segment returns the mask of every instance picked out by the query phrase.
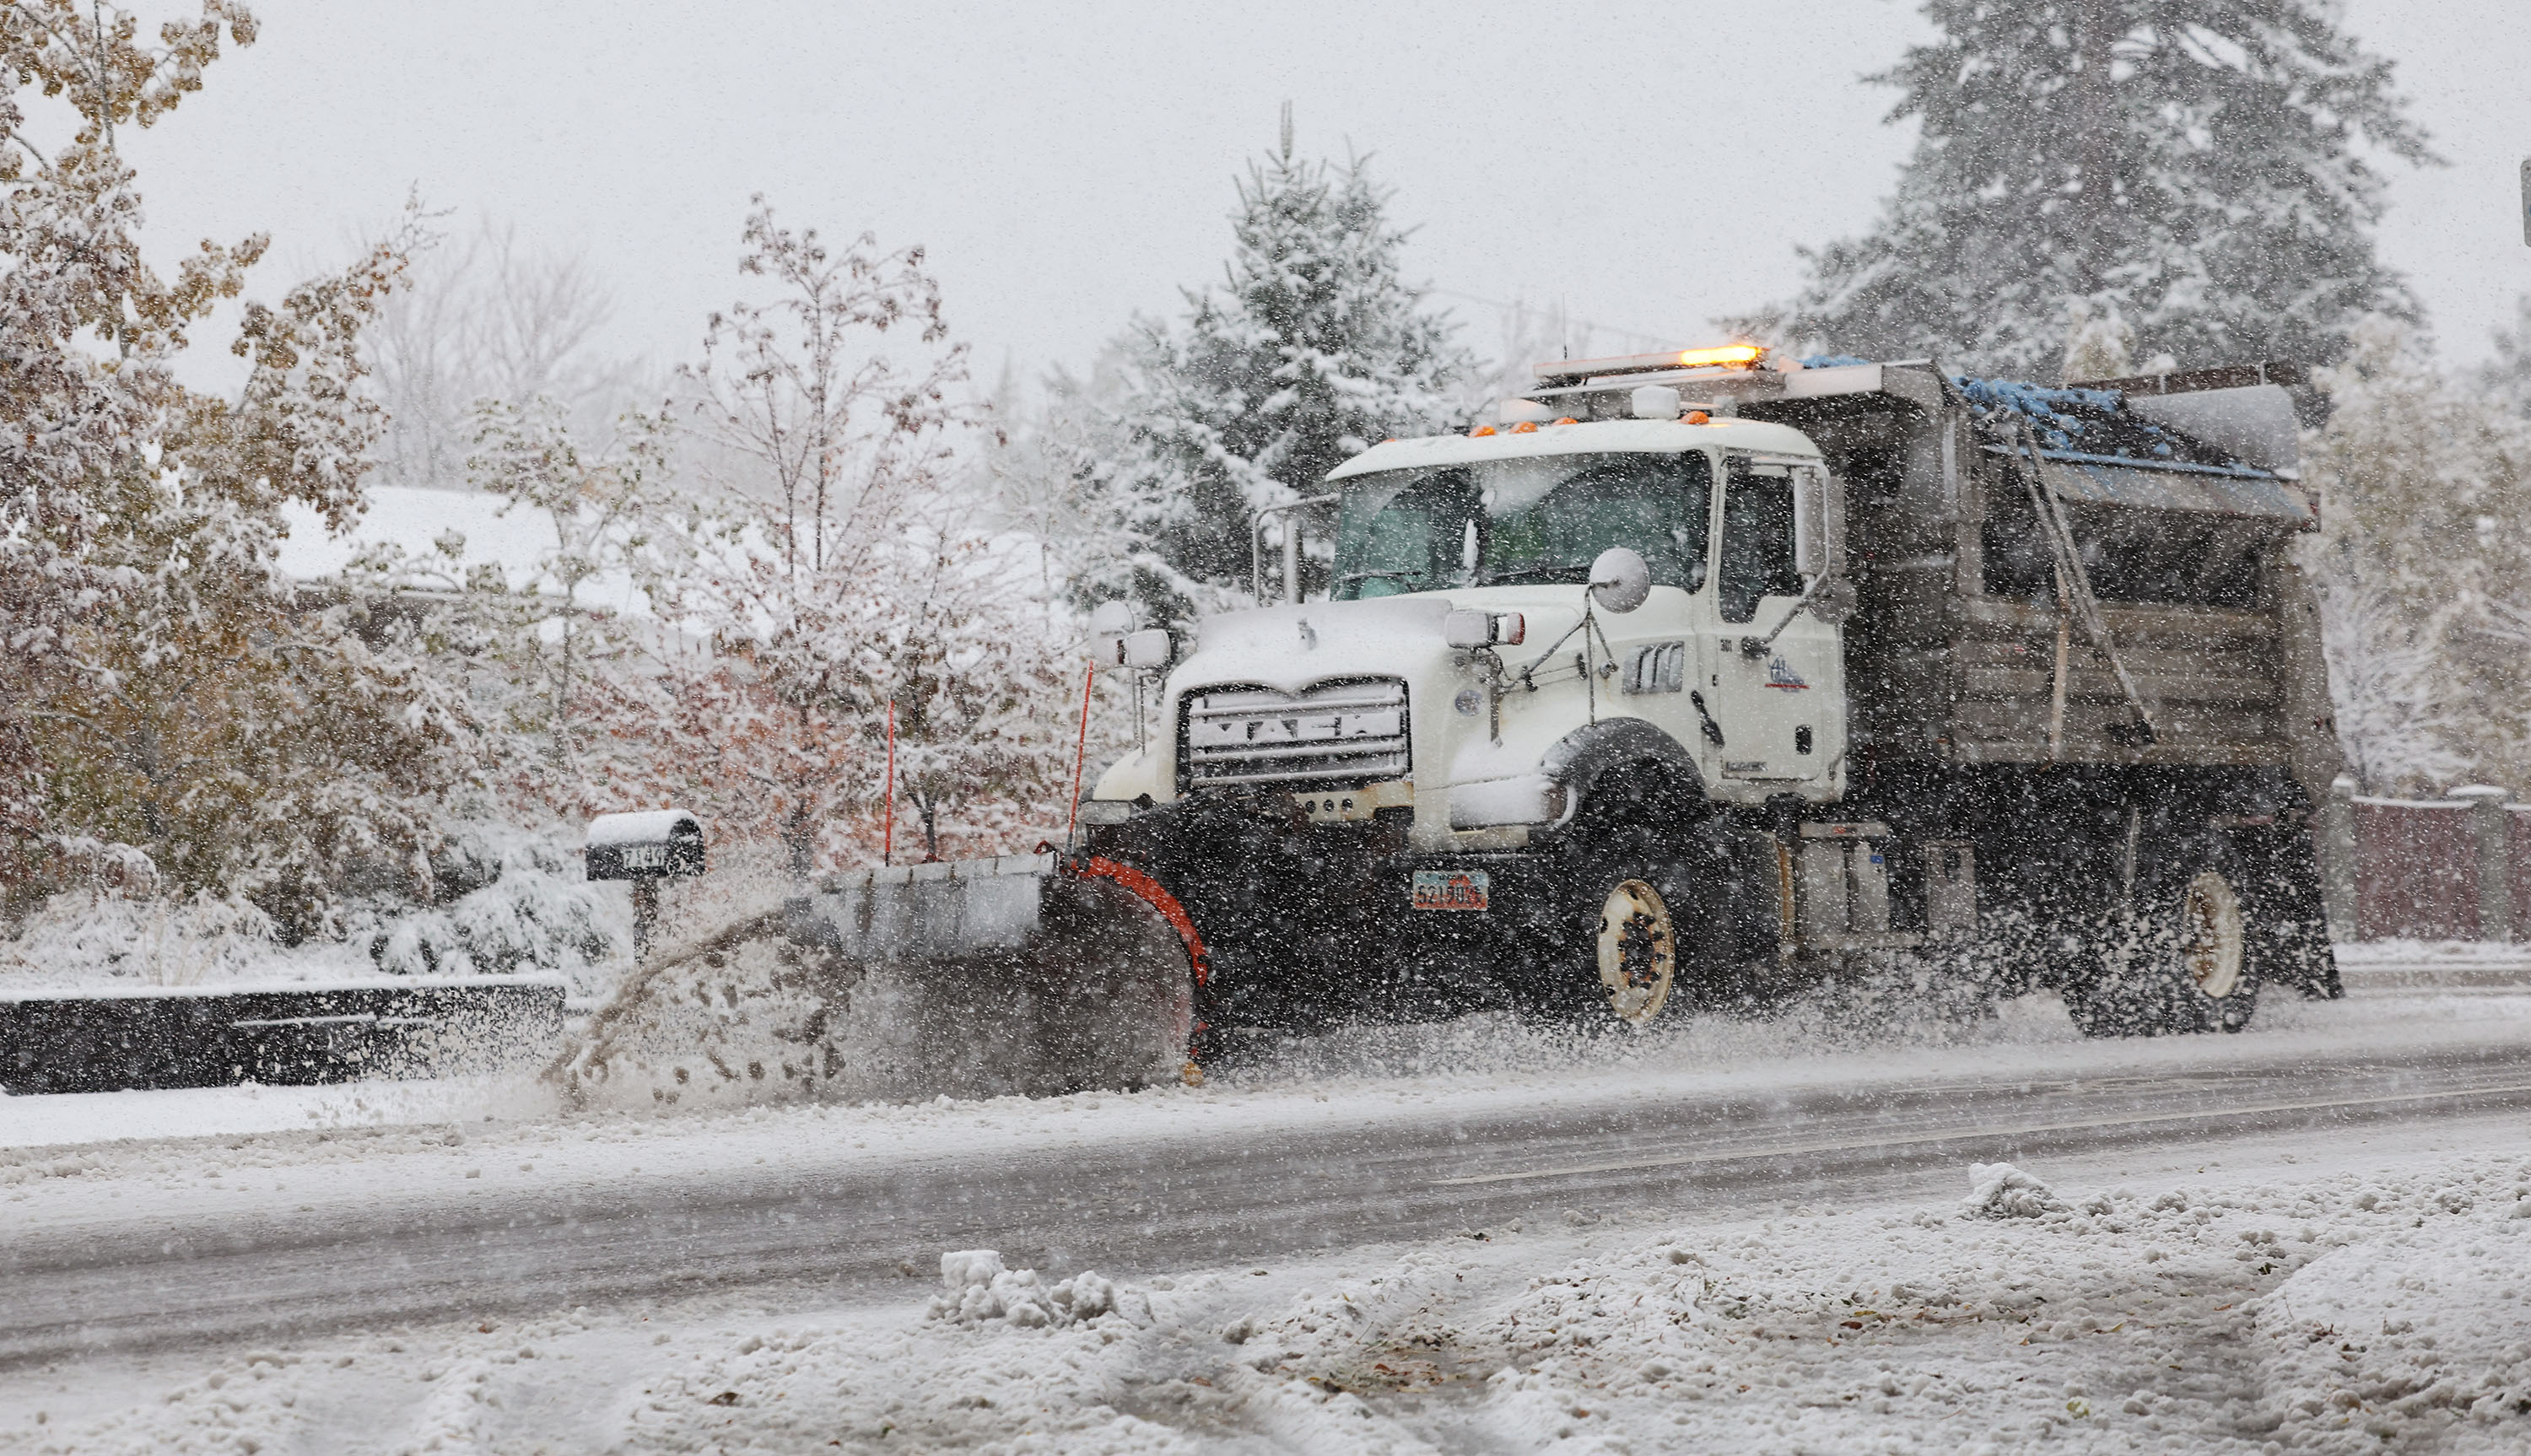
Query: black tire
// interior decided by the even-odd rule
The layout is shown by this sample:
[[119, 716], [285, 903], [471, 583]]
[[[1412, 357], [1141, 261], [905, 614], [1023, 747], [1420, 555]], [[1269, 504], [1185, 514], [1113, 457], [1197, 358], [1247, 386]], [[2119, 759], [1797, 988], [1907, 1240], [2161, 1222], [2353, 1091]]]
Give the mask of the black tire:
[[1648, 827], [1626, 826], [1602, 831], [1570, 846], [1551, 890], [1546, 923], [1534, 926], [1528, 1000], [1543, 1013], [1589, 1029], [1643, 1028], [1713, 1003], [1731, 982], [1726, 963], [1713, 955], [1712, 922], [1717, 884], [1696, 855], [1681, 853]]
[[2220, 839], [2208, 834], [2140, 866], [2133, 906], [2105, 934], [2094, 936], [2083, 979], [2063, 990], [2076, 1028], [2091, 1037], [2244, 1031], [2255, 1009], [2268, 945], [2276, 939], [2276, 927], [2262, 923], [2266, 902], [2256, 894], [2249, 867]]

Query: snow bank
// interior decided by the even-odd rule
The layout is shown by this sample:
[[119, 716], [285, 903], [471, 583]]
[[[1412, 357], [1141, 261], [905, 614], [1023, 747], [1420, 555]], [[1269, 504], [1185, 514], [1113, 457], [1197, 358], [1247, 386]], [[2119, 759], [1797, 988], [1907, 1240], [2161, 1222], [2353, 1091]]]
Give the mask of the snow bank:
[[[2286, 1280], [2260, 1305], [2258, 1327], [2265, 1345], [2267, 1404], [2279, 1417], [2279, 1436], [2297, 1451], [2378, 1451], [2391, 1441], [2458, 1448], [2510, 1441], [2515, 1451], [2531, 1445], [2531, 1201], [2505, 1201], [2505, 1192], [2457, 1181], [2432, 1193], [2437, 1204], [2459, 1217], [2425, 1220], [2322, 1258]], [[2479, 1204], [2490, 1191], [2498, 1193], [2492, 1210]]]
[[2353, 993], [2431, 987], [2465, 987], [2531, 991], [2531, 945], [2514, 942], [2388, 939], [2337, 943], [2335, 952], [2343, 983]]

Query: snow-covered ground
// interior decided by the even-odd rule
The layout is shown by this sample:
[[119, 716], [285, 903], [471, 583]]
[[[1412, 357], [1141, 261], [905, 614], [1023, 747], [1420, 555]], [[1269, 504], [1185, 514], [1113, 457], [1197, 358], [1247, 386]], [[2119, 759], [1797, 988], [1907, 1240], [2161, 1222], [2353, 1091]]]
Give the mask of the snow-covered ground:
[[1962, 1166], [1950, 1196], [1778, 1208], [1748, 1218], [1685, 1221], [1660, 1208], [1578, 1209], [1545, 1227], [1477, 1228], [1438, 1242], [1106, 1282], [1001, 1274], [977, 1256], [950, 1260], [949, 1288], [910, 1278], [901, 1297], [847, 1308], [790, 1311], [692, 1302], [598, 1317], [578, 1310], [521, 1321], [478, 1320], [199, 1354], [117, 1357], [0, 1378], [0, 1451], [1958, 1451], [2064, 1450], [2520, 1452], [2531, 1435], [2531, 1153], [2517, 1126], [2479, 1122], [2413, 1136], [2278, 1139], [2030, 1171], [2017, 1200], [1967, 1200], [1998, 1171]]
[[[229, 1451], [2507, 1451], [2531, 1450], [2531, 1139], [2519, 1113], [2033, 1160], [2028, 1184], [1969, 1165], [1826, 1202], [1691, 1214], [1677, 1204], [1595, 1206], [1428, 1242], [1179, 1264], [1160, 1248], [1109, 1284], [1077, 1267], [1003, 1273], [954, 1248], [910, 1249], [902, 1293], [844, 1305], [757, 1289], [0, 1368], [0, 1452]], [[1188, 1139], [1257, 1144], [1279, 1130], [1691, 1092], [2151, 1074], [2500, 1043], [2531, 1047], [2531, 996], [2463, 989], [2358, 992], [2335, 1004], [2271, 996], [2244, 1036], [2085, 1043], [2048, 996], [2011, 1003], [1984, 1027], [1842, 1032], [1820, 1020], [1687, 1023], [1663, 1037], [1557, 1043], [1483, 1021], [1328, 1038], [1209, 1086], [1061, 1097], [731, 1106], [566, 1115], [538, 1084], [485, 1080], [1, 1099], [0, 1216], [20, 1240], [130, 1236], [150, 1219], [309, 1218], [666, 1180], [701, 1192], [815, 1146], [872, 1161], [960, 1158], [988, 1176], [1002, 1154]]]

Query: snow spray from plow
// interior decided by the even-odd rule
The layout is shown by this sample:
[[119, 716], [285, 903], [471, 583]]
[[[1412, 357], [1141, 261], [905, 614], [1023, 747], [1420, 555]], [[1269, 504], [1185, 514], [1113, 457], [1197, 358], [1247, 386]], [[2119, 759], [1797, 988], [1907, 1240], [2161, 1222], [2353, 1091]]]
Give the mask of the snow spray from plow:
[[1134, 868], [1090, 854], [1043, 853], [832, 873], [771, 912], [663, 951], [633, 976], [545, 1073], [574, 1102], [746, 1102], [806, 1092], [855, 1096], [986, 1095], [1140, 1087], [1194, 1077], [1197, 994], [1210, 972], [1202, 936], [1175, 897]]

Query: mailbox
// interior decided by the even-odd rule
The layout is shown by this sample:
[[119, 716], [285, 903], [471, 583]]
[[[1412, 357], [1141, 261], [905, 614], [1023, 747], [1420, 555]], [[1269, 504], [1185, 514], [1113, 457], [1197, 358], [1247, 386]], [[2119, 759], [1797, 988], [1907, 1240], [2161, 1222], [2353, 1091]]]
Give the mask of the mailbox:
[[681, 810], [667, 810], [602, 814], [590, 821], [585, 856], [586, 876], [590, 880], [650, 880], [664, 877], [701, 875], [706, 870], [703, 828], [696, 815]]

